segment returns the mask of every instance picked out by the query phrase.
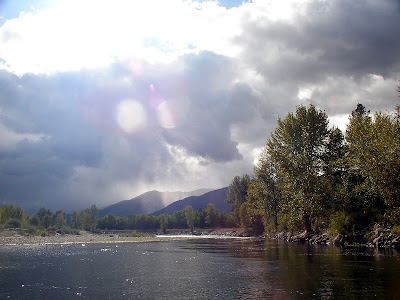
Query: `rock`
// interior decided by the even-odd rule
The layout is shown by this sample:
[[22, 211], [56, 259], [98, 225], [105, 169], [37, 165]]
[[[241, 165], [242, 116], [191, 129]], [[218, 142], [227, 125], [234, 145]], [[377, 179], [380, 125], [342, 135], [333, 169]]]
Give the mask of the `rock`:
[[343, 243], [343, 236], [340, 234], [339, 234], [334, 238], [333, 242], [332, 240], [333, 245], [338, 246], [342, 245]]
[[385, 235], [381, 234], [373, 240], [372, 243], [374, 246], [379, 247], [382, 242], [381, 240], [383, 240], [384, 236]]

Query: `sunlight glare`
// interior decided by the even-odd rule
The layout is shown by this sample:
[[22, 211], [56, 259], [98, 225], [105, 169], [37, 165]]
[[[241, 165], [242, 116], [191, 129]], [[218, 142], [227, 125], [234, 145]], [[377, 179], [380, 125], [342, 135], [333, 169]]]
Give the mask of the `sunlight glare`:
[[116, 111], [116, 120], [118, 125], [127, 133], [132, 133], [136, 131], [145, 126], [146, 122], [146, 115], [145, 111], [143, 107], [139, 102], [132, 100], [128, 99], [123, 101], [117, 106]]
[[158, 117], [160, 126], [164, 128], [175, 128], [175, 124], [174, 117], [166, 101], [160, 103], [157, 108]]

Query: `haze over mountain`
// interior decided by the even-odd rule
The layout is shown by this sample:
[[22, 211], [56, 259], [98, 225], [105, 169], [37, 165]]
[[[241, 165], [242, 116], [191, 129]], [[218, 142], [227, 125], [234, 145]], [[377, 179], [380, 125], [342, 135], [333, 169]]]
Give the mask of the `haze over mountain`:
[[198, 196], [191, 196], [187, 198], [174, 202], [166, 207], [151, 214], [157, 216], [164, 213], [171, 214], [184, 208], [189, 205], [195, 210], [202, 209], [206, 208], [208, 203], [213, 203], [216, 209], [220, 211], [230, 211], [230, 205], [225, 202], [228, 186], [220, 189], [211, 191], [202, 195]]
[[106, 216], [109, 212], [116, 216], [126, 216], [130, 214], [149, 214], [159, 210], [178, 200], [186, 198], [192, 196], [199, 196], [210, 191], [210, 189], [200, 189], [189, 192], [183, 192], [179, 191], [175, 192], [160, 192], [155, 190], [147, 192], [129, 200], [124, 200], [112, 205], [99, 210], [99, 217]]

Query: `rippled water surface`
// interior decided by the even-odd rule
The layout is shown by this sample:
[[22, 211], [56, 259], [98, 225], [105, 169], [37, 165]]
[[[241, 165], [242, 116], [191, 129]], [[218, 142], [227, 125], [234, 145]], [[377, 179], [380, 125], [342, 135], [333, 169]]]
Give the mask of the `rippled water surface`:
[[344, 250], [329, 246], [310, 246], [273, 240], [253, 239], [201, 239], [193, 240], [165, 242], [103, 244], [32, 245], [16, 246], [0, 246], [0, 299], [67, 299], [71, 298], [110, 299], [262, 299], [400, 299], [400, 254], [393, 250], [380, 251], [373, 249], [351, 249]]

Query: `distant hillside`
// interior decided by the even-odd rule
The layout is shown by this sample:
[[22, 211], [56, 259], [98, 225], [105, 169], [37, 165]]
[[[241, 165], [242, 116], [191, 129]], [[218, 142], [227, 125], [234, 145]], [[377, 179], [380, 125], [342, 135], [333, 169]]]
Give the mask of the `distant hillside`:
[[164, 213], [171, 214], [184, 208], [189, 205], [195, 210], [207, 208], [206, 207], [208, 203], [213, 203], [216, 209], [220, 211], [230, 211], [230, 205], [226, 204], [224, 200], [225, 200], [228, 188], [229, 187], [225, 187], [220, 189], [208, 192], [208, 193], [198, 196], [191, 196], [182, 200], [177, 201], [160, 210], [151, 214], [157, 216]]
[[197, 196], [201, 195], [211, 190], [208, 189], [201, 189], [190, 192], [166, 192], [150, 191], [136, 197], [130, 200], [125, 200], [99, 210], [99, 217], [106, 216], [109, 212], [116, 216], [126, 216], [130, 214], [149, 214], [159, 210], [176, 201], [191, 196]]

